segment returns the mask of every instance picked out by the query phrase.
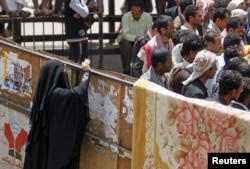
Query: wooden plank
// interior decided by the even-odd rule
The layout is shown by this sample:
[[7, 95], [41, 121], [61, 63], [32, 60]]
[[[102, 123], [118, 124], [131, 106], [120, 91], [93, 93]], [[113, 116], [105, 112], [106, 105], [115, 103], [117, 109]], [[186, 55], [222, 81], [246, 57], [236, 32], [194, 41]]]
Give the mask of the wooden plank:
[[126, 158], [119, 156], [118, 159], [118, 164], [117, 169], [131, 169], [131, 159]]
[[[128, 115], [128, 111], [131, 107], [132, 92], [130, 90], [135, 79], [116, 73], [108, 71], [100, 71], [92, 69], [92, 74], [89, 89], [90, 114], [91, 118], [87, 131], [96, 137], [86, 137], [82, 144], [81, 157], [81, 168], [86, 169], [84, 168], [117, 169], [130, 168], [131, 164], [132, 130], [132, 123], [128, 123], [127, 119]], [[13, 43], [6, 44], [0, 40], [1, 47], [0, 52], [0, 56], [1, 60], [0, 65], [0, 75], [6, 70], [5, 74], [0, 77], [4, 77], [8, 73], [10, 68], [4, 65], [3, 58], [5, 57], [6, 63], [8, 59], [16, 61], [21, 64], [28, 63], [32, 69], [26, 66], [26, 67], [22, 69], [25, 79], [31, 78], [32, 86], [28, 99], [24, 99], [24, 97], [17, 92], [13, 93], [6, 89], [0, 89], [0, 106], [4, 104], [9, 106], [9, 108], [13, 108], [17, 106], [19, 113], [23, 112], [21, 106], [27, 111], [34, 95], [42, 65], [49, 59], [59, 59], [66, 65], [65, 70], [68, 74], [72, 87], [78, 84], [82, 76], [82, 70], [78, 64], [72, 63], [63, 57], [58, 56], [44, 52], [36, 52], [23, 48], [18, 45], [12, 45]], [[93, 138], [100, 141], [93, 142]], [[28, 126], [28, 117], [25, 122]], [[6, 53], [12, 57], [6, 57]], [[11, 107], [9, 103], [13, 103]], [[92, 138], [90, 143], [89, 138]]]
[[118, 157], [116, 153], [112, 152], [108, 149], [104, 147], [90, 142], [89, 137], [85, 137], [83, 142], [82, 145], [81, 152], [80, 165], [80, 169], [117, 169], [117, 165]]
[[123, 85], [122, 88], [122, 94], [120, 100], [121, 103], [119, 121], [119, 130], [120, 146], [121, 146], [129, 150], [132, 150], [132, 135], [133, 117], [133, 110], [132, 97], [133, 91], [132, 87], [130, 87]]

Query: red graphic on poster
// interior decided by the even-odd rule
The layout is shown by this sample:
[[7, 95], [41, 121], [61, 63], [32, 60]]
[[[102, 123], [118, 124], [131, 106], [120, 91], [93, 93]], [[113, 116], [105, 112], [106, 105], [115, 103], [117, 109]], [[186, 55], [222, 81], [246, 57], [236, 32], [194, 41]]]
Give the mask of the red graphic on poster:
[[6, 123], [4, 125], [4, 133], [6, 138], [7, 138], [9, 145], [9, 150], [8, 154], [13, 157], [22, 161], [21, 149], [25, 144], [27, 140], [27, 136], [28, 136], [27, 132], [22, 128], [18, 134], [17, 135], [15, 139], [12, 130], [10, 124]]

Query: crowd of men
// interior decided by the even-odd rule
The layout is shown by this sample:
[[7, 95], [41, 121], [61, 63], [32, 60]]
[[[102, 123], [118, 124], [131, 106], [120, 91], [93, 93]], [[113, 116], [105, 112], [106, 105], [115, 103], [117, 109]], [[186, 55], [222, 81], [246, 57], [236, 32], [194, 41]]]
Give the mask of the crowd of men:
[[121, 56], [123, 69], [123, 73], [138, 78], [149, 80], [167, 89], [185, 96], [193, 98], [212, 100], [237, 108], [248, 111], [250, 107], [250, 66], [248, 62], [249, 58], [250, 28], [249, 30], [250, 17], [248, 16], [249, 4], [249, 0], [230, 0], [221, 2], [212, 0], [175, 0], [176, 5], [170, 8], [166, 8], [164, 13], [159, 15], [154, 21], [149, 13], [144, 11], [143, 4], [138, 1], [133, 2], [129, 11], [123, 14], [121, 25], [121, 32], [117, 39], [121, 49]]

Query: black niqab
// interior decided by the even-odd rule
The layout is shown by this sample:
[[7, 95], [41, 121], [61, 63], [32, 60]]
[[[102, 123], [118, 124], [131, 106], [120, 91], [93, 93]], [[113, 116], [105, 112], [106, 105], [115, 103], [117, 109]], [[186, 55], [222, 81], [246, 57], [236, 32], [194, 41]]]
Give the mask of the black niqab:
[[31, 129], [28, 138], [26, 148], [26, 155], [24, 165], [24, 169], [60, 169], [64, 168], [71, 169], [75, 169], [79, 167], [80, 148], [86, 126], [89, 120], [88, 109], [88, 95], [87, 90], [89, 82], [89, 77], [86, 81], [82, 81], [79, 85], [72, 89], [70, 89], [69, 83], [67, 75], [64, 71], [64, 67], [63, 63], [57, 60], [49, 60], [44, 65], [41, 70], [38, 82], [30, 117]]

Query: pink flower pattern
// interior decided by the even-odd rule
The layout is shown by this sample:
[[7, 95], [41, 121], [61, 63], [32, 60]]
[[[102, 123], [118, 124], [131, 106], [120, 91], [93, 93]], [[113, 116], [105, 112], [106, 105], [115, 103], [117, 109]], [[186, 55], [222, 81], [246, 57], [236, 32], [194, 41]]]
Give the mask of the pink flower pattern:
[[[187, 157], [186, 155], [185, 159], [182, 159], [179, 166], [179, 169], [183, 169], [187, 167], [190, 168], [190, 166], [192, 166], [191, 168], [196, 169], [207, 168], [207, 156], [208, 152], [213, 152], [213, 150], [209, 139], [207, 135], [203, 133], [195, 139], [192, 145], [192, 147], [189, 151]], [[184, 161], [185, 165], [182, 164]]]
[[[242, 117], [250, 117], [241, 112], [237, 112], [237, 110], [214, 102], [209, 102], [201, 100], [177, 97], [171, 97], [171, 94], [166, 93], [168, 104], [164, 110], [166, 112], [156, 112], [156, 126], [151, 130], [157, 130], [156, 135], [156, 143], [158, 147], [153, 150], [155, 154], [159, 153], [161, 162], [159, 164], [166, 164], [168, 168], [189, 169], [207, 169], [208, 165], [208, 153], [213, 152], [244, 152], [249, 151], [250, 146], [245, 144], [250, 136], [245, 136], [246, 131], [249, 124], [249, 119], [246, 120]], [[158, 168], [158, 160], [143, 166], [145, 168]], [[165, 106], [163, 97], [158, 106], [161, 108]], [[162, 134], [161, 130], [164, 130], [164, 134]], [[163, 142], [165, 146], [161, 146]], [[151, 108], [149, 104], [149, 108]]]
[[[235, 128], [230, 128], [233, 124], [235, 120], [235, 116], [233, 114], [220, 112], [220, 110], [206, 109], [198, 108], [194, 105], [184, 101], [180, 104], [175, 104], [176, 108], [174, 112], [175, 116], [175, 122], [178, 133], [185, 136], [185, 137], [189, 136], [193, 136], [194, 141], [193, 141], [191, 149], [189, 149], [185, 157], [180, 159], [179, 165], [178, 169], [203, 169], [207, 168], [208, 163], [207, 156], [208, 152], [240, 152], [238, 134]], [[198, 123], [206, 124], [216, 130], [205, 130], [205, 133], [199, 134], [200, 130]], [[216, 133], [215, 137], [216, 143], [212, 145], [209, 137], [209, 131]]]
[[215, 131], [220, 133], [224, 131], [225, 129], [229, 127], [232, 122], [234, 121], [234, 117], [231, 115], [230, 114], [222, 113], [218, 111], [206, 111], [205, 114], [205, 120], [211, 127], [215, 129]]
[[228, 128], [222, 135], [218, 136], [216, 144], [216, 150], [219, 152], [239, 152], [240, 149], [239, 146], [238, 140], [237, 133], [235, 128]]
[[188, 136], [192, 135], [196, 135], [198, 132], [197, 123], [200, 117], [197, 109], [192, 105], [185, 102], [184, 102], [179, 106], [180, 105], [176, 105], [178, 106], [174, 113], [175, 113], [176, 119], [176, 124], [177, 130], [179, 134], [182, 134], [187, 137]]
[[187, 156], [186, 158], [182, 158], [180, 161], [178, 169], [193, 169], [192, 165]]

